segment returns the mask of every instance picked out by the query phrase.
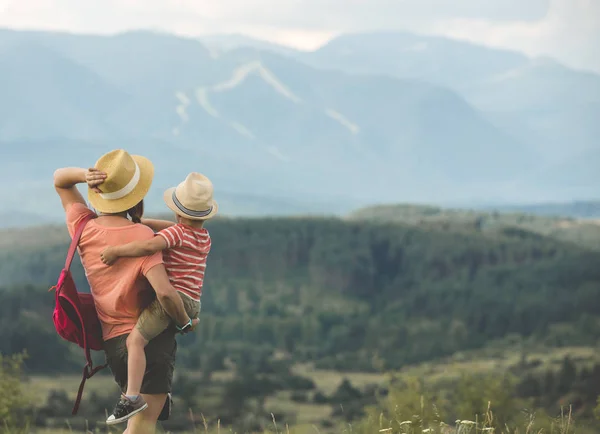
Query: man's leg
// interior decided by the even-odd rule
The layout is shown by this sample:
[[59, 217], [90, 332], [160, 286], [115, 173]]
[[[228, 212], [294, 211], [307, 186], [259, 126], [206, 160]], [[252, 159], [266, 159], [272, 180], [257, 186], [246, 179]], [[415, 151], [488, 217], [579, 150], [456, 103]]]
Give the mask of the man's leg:
[[[146, 348], [147, 367], [141, 390], [141, 395], [147, 402], [149, 408], [128, 421], [134, 424], [133, 428], [129, 424], [125, 434], [154, 433], [157, 421], [166, 400], [167, 394], [171, 389], [177, 346], [174, 330], [168, 330], [150, 341]], [[105, 341], [105, 351], [109, 365], [116, 381], [123, 393], [127, 386], [127, 358], [126, 341], [127, 335], [124, 335]], [[152, 423], [149, 428], [143, 430], [148, 426], [148, 422]], [[146, 426], [140, 427], [140, 423]], [[143, 415], [144, 417], [138, 421]]]
[[152, 395], [142, 394], [142, 396], [148, 404], [148, 408], [143, 412], [137, 414], [128, 421], [128, 426], [125, 434], [155, 434], [158, 417], [161, 412], [167, 396], [167, 394], [160, 394]]
[[167, 393], [171, 390], [177, 345], [173, 331], [171, 330], [162, 333], [150, 341], [146, 347], [147, 368], [141, 389], [141, 396], [145, 399], [148, 404], [148, 408], [131, 419], [131, 424], [127, 434], [143, 434], [147, 433], [151, 434], [155, 433], [157, 421], [167, 399]]
[[159, 421], [164, 421], [169, 419], [171, 414], [172, 408], [172, 394], [170, 391], [167, 395], [167, 398], [163, 406], [163, 409], [160, 414], [158, 418]]

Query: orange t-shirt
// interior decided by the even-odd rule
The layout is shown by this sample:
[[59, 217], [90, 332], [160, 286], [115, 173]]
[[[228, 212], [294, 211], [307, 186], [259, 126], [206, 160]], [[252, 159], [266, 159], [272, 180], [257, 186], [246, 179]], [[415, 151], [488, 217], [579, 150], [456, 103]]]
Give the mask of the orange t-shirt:
[[[149, 228], [140, 224], [136, 224], [119, 227], [106, 227], [99, 224], [94, 220], [90, 220], [86, 225], [79, 243], [79, 252], [95, 302], [96, 308], [102, 327], [103, 339], [107, 340], [130, 332], [134, 327], [141, 312], [152, 300], [152, 288], [144, 277], [148, 271], [155, 266], [163, 263], [161, 251], [148, 257], [131, 258], [122, 258], [110, 267], [101, 262], [101, 253], [106, 247], [128, 243], [133, 241], [150, 239], [154, 238], [154, 232]], [[70, 206], [66, 213], [68, 231], [72, 237], [76, 227], [83, 217], [95, 213], [82, 204], [77, 203]]]

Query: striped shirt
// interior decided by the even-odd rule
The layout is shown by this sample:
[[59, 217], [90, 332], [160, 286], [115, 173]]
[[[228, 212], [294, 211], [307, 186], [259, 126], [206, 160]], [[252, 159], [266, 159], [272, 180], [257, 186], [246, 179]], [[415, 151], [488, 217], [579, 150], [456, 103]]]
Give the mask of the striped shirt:
[[164, 264], [171, 282], [175, 289], [199, 302], [201, 296], [207, 258], [211, 248], [211, 238], [206, 228], [198, 229], [180, 224], [176, 224], [157, 233], [166, 240], [167, 248], [163, 253]]

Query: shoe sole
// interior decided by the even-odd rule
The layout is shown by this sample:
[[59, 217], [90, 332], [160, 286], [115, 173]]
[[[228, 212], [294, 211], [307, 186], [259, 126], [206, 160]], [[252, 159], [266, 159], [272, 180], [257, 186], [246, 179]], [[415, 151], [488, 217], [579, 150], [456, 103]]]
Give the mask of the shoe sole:
[[149, 406], [146, 402], [143, 406], [136, 410], [121, 418], [110, 421], [106, 421], [107, 426], [108, 425], [113, 425], [125, 422], [126, 421], [138, 413], [144, 410]]

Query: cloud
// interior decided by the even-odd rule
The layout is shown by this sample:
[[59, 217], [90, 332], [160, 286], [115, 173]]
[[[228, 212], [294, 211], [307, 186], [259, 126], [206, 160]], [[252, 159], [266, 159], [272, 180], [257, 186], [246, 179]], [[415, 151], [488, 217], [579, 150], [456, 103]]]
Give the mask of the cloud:
[[542, 19], [534, 22], [526, 22], [520, 21], [504, 23], [498, 23], [488, 20], [455, 19], [438, 22], [430, 28], [431, 32], [487, 45], [518, 50], [534, 56], [546, 55], [555, 57], [572, 66], [600, 71], [600, 0], [552, 0], [547, 13]]
[[575, 66], [600, 69], [600, 56], [595, 54], [600, 43], [600, 0], [313, 0], [85, 0], [0, 0], [0, 26], [60, 30], [90, 33], [113, 33], [140, 28], [161, 30], [183, 35], [195, 36], [214, 33], [238, 33], [302, 48], [313, 49], [339, 33], [384, 30], [399, 30], [446, 35], [489, 45], [520, 50], [533, 55], [550, 55]]
[[490, 19], [497, 21], [538, 19], [546, 11], [549, 0], [528, 0], [525, 4], [520, 0], [416, 0], [195, 0], [25, 0], [0, 0], [8, 5], [0, 16], [1, 25], [29, 26], [33, 23], [55, 28], [67, 25], [79, 28], [87, 27], [94, 32], [112, 32], [123, 26], [136, 27], [149, 24], [173, 29], [194, 22], [196, 32], [216, 31], [220, 28], [227, 28], [230, 32], [236, 27], [262, 26], [283, 29], [304, 29], [318, 31], [343, 32], [396, 27], [403, 24], [418, 23], [444, 18]]
[[55, 30], [62, 30], [75, 32], [107, 34], [120, 32], [132, 29], [152, 28], [175, 31], [179, 28], [183, 28], [183, 33], [187, 33], [193, 28], [201, 28], [207, 26], [212, 22], [210, 15], [196, 13], [194, 9], [186, 6], [186, 2], [175, 1], [169, 2], [150, 0], [143, 2], [136, 0], [88, 0], [84, 1], [76, 0], [14, 0], [5, 2], [4, 8], [0, 7], [0, 26], [16, 28]]
[[[217, 2], [211, 2], [209, 8], [223, 19], [238, 24], [251, 22], [255, 25], [294, 27], [335, 31], [348, 31], [360, 29], [385, 28], [396, 27], [400, 23], [408, 23], [414, 21], [422, 22], [434, 19], [458, 17], [477, 19], [490, 19], [502, 21], [518, 20], [534, 20], [543, 16], [547, 9], [549, 0], [485, 0], [341, 0], [221, 0]], [[197, 11], [207, 10], [207, 2], [190, 0], [186, 3]]]

